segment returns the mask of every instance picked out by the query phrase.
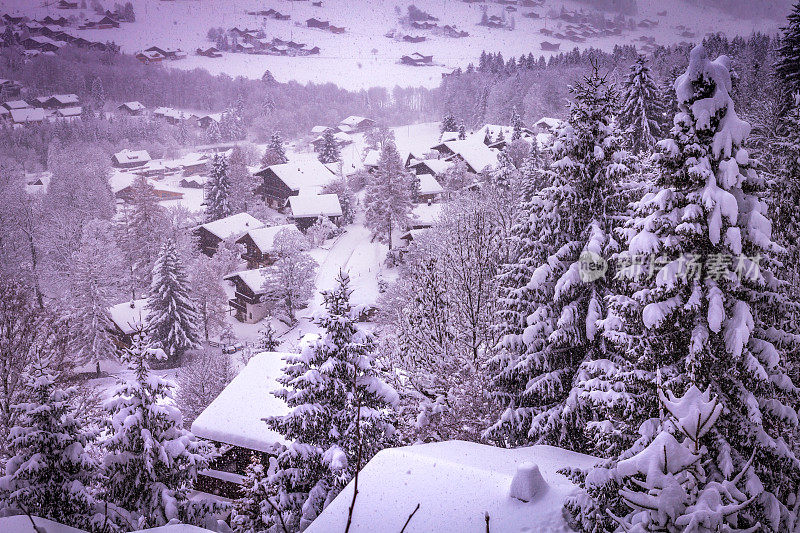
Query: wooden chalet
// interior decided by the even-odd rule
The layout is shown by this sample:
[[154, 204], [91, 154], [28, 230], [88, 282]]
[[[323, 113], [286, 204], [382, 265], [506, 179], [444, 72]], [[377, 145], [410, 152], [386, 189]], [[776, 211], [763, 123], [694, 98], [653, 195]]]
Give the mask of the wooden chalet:
[[329, 29], [330, 24], [329, 22], [320, 20], [315, 18], [310, 18], [306, 20], [306, 27], [327, 30]]
[[335, 179], [335, 174], [315, 158], [287, 162], [283, 164], [269, 166], [255, 173], [255, 175], [261, 177], [262, 182], [257, 191], [270, 206], [276, 209], [283, 208], [290, 197], [298, 195], [301, 190], [318, 191]]
[[146, 310], [147, 299], [138, 299], [117, 304], [108, 308], [108, 313], [112, 326], [112, 331], [115, 337], [115, 342], [120, 349], [131, 346], [134, 337], [142, 332], [145, 328], [147, 311]]
[[152, 46], [143, 51], [145, 52], [156, 52], [162, 55], [164, 59], [175, 60], [182, 59], [186, 57], [186, 53], [182, 50], [178, 48], [164, 48], [156, 46]]
[[78, 9], [79, 4], [78, 1], [64, 0], [59, 0], [56, 6], [59, 9]]
[[119, 168], [133, 168], [142, 166], [151, 161], [151, 158], [149, 154], [146, 150], [131, 150], [125, 149], [112, 155], [112, 166]]
[[479, 140], [472, 139], [447, 141], [431, 148], [439, 153], [439, 158], [447, 161], [462, 160], [467, 166], [468, 171], [477, 174], [487, 169], [493, 169], [497, 167], [499, 163], [496, 152], [491, 149]]
[[129, 102], [125, 102], [118, 106], [118, 110], [122, 112], [131, 116], [139, 116], [143, 114], [146, 109], [144, 105], [137, 101], [131, 101]]
[[264, 227], [264, 223], [253, 217], [247, 213], [239, 213], [215, 221], [203, 224], [195, 228], [195, 233], [199, 240], [199, 246], [201, 251], [210, 257], [214, 255], [220, 243], [226, 240], [236, 240], [250, 230]]
[[135, 54], [135, 58], [144, 64], [157, 63], [162, 62], [165, 58], [161, 53], [154, 51], [140, 51]]
[[286, 415], [288, 407], [283, 400], [272, 395], [272, 391], [280, 388], [277, 378], [281, 376], [287, 354], [271, 352], [263, 352], [253, 356], [239, 373], [201, 414], [192, 423], [191, 430], [196, 436], [216, 443], [221, 455], [210, 463], [208, 469], [200, 471], [194, 489], [226, 499], [234, 499], [241, 496], [240, 487], [244, 480], [244, 472], [253, 459], [258, 458], [267, 469], [271, 457], [275, 457], [288, 443], [281, 434], [271, 430], [263, 421], [265, 417]]
[[232, 283], [235, 288], [234, 297], [228, 300], [230, 311], [238, 321], [252, 324], [261, 321], [272, 309], [275, 301], [269, 300], [265, 287], [267, 270], [257, 268], [228, 275], [224, 279]]
[[54, 17], [50, 15], [46, 15], [40, 22], [44, 25], [68, 26], [70, 21], [64, 16]]
[[417, 203], [429, 203], [430, 204], [440, 197], [443, 193], [444, 189], [437, 179], [431, 174], [425, 173], [417, 175], [418, 185]]
[[5, 79], [0, 79], [0, 98], [4, 100], [10, 98], [19, 98], [21, 93], [22, 85], [16, 81]]
[[556, 52], [559, 51], [560, 47], [560, 43], [552, 43], [548, 41], [542, 41], [540, 44], [542, 51]]
[[196, 49], [196, 55], [208, 57], [213, 58], [218, 58], [222, 57], [221, 51], [213, 46], [209, 46], [211, 47], [199, 48]]
[[276, 236], [283, 231], [294, 233], [298, 236], [302, 236], [296, 225], [292, 224], [284, 224], [275, 226], [265, 227], [251, 230], [234, 242], [244, 246], [245, 248], [242, 258], [247, 261], [248, 268], [253, 269], [271, 265], [279, 258], [275, 251], [274, 242]]
[[56, 94], [44, 98], [41, 102], [43, 108], [48, 109], [60, 109], [73, 107], [79, 104], [80, 101], [78, 96], [74, 94]]
[[299, 228], [304, 231], [311, 227], [319, 218], [329, 218], [334, 224], [338, 224], [342, 216], [342, 210], [338, 195], [334, 194], [302, 194], [297, 196], [293, 196], [288, 199], [288, 215]]

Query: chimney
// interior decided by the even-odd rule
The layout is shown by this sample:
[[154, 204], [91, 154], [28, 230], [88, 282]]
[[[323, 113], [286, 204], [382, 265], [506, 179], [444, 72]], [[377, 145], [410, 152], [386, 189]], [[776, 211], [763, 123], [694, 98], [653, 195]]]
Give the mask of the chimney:
[[542, 476], [537, 465], [533, 463], [527, 462], [518, 465], [510, 486], [510, 496], [524, 502], [530, 502], [548, 489], [547, 483]]

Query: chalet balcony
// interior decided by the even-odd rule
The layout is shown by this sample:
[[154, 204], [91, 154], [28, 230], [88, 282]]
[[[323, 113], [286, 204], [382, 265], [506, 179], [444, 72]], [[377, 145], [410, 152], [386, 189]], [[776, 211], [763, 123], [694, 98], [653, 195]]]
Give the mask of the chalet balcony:
[[234, 309], [238, 310], [242, 312], [246, 312], [246, 305], [242, 302], [239, 300], [235, 298], [228, 300], [229, 306], [233, 309]]

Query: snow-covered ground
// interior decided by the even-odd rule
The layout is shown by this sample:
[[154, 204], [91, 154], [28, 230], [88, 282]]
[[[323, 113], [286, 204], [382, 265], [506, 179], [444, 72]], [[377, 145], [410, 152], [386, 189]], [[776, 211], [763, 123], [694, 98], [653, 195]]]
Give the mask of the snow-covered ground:
[[[331, 82], [345, 88], [358, 89], [374, 86], [439, 86], [442, 74], [476, 61], [482, 50], [502, 52], [505, 57], [531, 52], [540, 54], [540, 42], [553, 39], [538, 32], [543, 27], [557, 31], [567, 23], [546, 17], [551, 9], [586, 9], [586, 5], [570, 0], [548, 0], [540, 8], [521, 8], [508, 16], [514, 16], [515, 30], [490, 29], [476, 25], [481, 17], [481, 4], [470, 4], [457, 0], [418, 0], [403, 2], [376, 0], [324, 0], [322, 7], [314, 7], [311, 2], [247, 0], [132, 0], [137, 18], [135, 23], [123, 23], [120, 29], [83, 30], [82, 34], [91, 39], [115, 41], [128, 54], [151, 46], [180, 47], [191, 55], [186, 59], [168, 63], [171, 67], [187, 69], [202, 68], [212, 72], [259, 79], [268, 68], [278, 80], [321, 83]], [[755, 31], [772, 33], [780, 26], [776, 20], [762, 18], [754, 11], [752, 20], [735, 17], [721, 10], [699, 6], [683, 0], [676, 0], [671, 8], [660, 0], [638, 0], [639, 13], [634, 20], [650, 19], [659, 22], [655, 28], [626, 31], [621, 36], [594, 38], [579, 44], [563, 41], [560, 49], [593, 47], [610, 50], [617, 44], [635, 43], [641, 35], [653, 36], [658, 44], [668, 44], [685, 40], [677, 26], [686, 26], [701, 39], [706, 33], [721, 31], [730, 37]], [[227, 53], [216, 59], [193, 55], [196, 47], [213, 44], [205, 39], [210, 27], [263, 29], [268, 39], [275, 37], [321, 47], [320, 56], [287, 57]], [[471, 35], [466, 38], [449, 38], [418, 30], [401, 30], [408, 34], [428, 36], [428, 41], [414, 44], [388, 38], [383, 34], [392, 29], [400, 29], [396, 8], [403, 14], [411, 3], [439, 18], [439, 25], [454, 24]], [[80, 12], [55, 9], [55, 3], [32, 0], [0, 0], [0, 12], [18, 12], [33, 16], [80, 14]], [[434, 66], [414, 67], [397, 64], [400, 56], [415, 52], [433, 56]], [[311, 16], [346, 28], [346, 33], [340, 35], [303, 26]], [[273, 8], [291, 16], [291, 20], [281, 21], [248, 15], [248, 11]], [[488, 3], [489, 15], [500, 15], [503, 5]], [[528, 11], [536, 11], [542, 18], [532, 19], [521, 16]], [[113, 2], [104, 1], [105, 8], [113, 8]], [[658, 16], [658, 12], [668, 8], [666, 16]]]

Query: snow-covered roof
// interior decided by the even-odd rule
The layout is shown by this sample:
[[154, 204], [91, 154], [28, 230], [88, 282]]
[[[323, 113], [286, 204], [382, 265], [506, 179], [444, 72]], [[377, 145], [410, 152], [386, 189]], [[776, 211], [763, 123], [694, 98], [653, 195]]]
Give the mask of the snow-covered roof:
[[118, 107], [124, 107], [130, 110], [131, 111], [138, 111], [146, 109], [144, 105], [141, 103], [137, 101], [132, 101], [128, 102], [125, 102]]
[[45, 113], [43, 109], [39, 108], [25, 108], [23, 109], [11, 109], [10, 112], [12, 120], [16, 123], [39, 122], [43, 121], [45, 118]]
[[274, 396], [272, 392], [283, 387], [275, 380], [281, 376], [284, 365], [283, 357], [288, 354], [273, 352], [263, 352], [253, 356], [247, 364], [216, 398], [197, 418], [191, 426], [191, 431], [199, 437], [258, 451], [271, 452], [275, 444], [286, 444], [285, 438], [281, 434], [269, 429], [263, 419], [269, 416], [279, 416], [288, 413], [288, 407], [283, 400]]
[[349, 116], [340, 122], [340, 125], [346, 125], [352, 128], [358, 127], [363, 121], [367, 121], [372, 122], [372, 120], [365, 117], [359, 116]]
[[326, 126], [316, 125], [318, 126], [314, 126], [311, 130], [312, 133], [317, 134], [321, 134], [331, 128]]
[[222, 120], [223, 113], [211, 113], [209, 114], [205, 114], [198, 117], [198, 120], [203, 120], [201, 119], [207, 118], [219, 124]]
[[363, 165], [367, 167], [376, 167], [380, 158], [380, 150], [370, 149], [364, 157], [363, 161]]
[[59, 104], [64, 105], [73, 105], [79, 103], [79, 97], [75, 94], [55, 94], [57, 95], [52, 95], [51, 99], [56, 100]]
[[270, 170], [288, 187], [294, 191], [298, 191], [303, 188], [318, 187], [323, 187], [333, 180], [335, 176], [328, 168], [315, 158], [309, 158], [305, 159], [300, 159], [282, 164], [272, 165], [261, 171]]
[[264, 227], [264, 223], [247, 213], [245, 212], [233, 215], [208, 223], [198, 226], [203, 228], [222, 240], [233, 237], [237, 238], [243, 235], [249, 230]]
[[267, 278], [267, 271], [264, 269], [253, 269], [233, 273], [223, 277], [227, 281], [231, 281], [235, 278], [239, 278], [254, 294], [264, 294], [265, 292], [264, 286]]
[[248, 231], [247, 235], [252, 239], [256, 246], [262, 254], [271, 251], [273, 248], [275, 236], [280, 232], [285, 230], [302, 235], [299, 229], [293, 224], [280, 225], [260, 228]]
[[16, 515], [12, 516], [0, 517], [0, 531], [12, 533], [37, 533], [30, 522], [32, 518], [39, 531], [45, 531], [48, 533], [86, 533], [85, 531], [55, 522], [51, 520], [34, 516], [30, 518], [25, 515]]
[[137, 299], [139, 300], [128, 301], [111, 306], [108, 311], [111, 320], [124, 334], [129, 335], [142, 329], [145, 323], [147, 312], [145, 308], [147, 301], [146, 299]]
[[83, 110], [81, 106], [75, 106], [71, 107], [68, 107], [60, 109], [56, 112], [58, 116], [65, 117], [73, 117], [80, 116]]
[[543, 117], [533, 125], [539, 127], [544, 127], [552, 131], [556, 129], [561, 126], [562, 122], [560, 119], [548, 117]]
[[432, 171], [437, 175], [442, 174], [448, 170], [452, 165], [452, 163], [448, 161], [439, 159], [428, 159], [424, 160], [418, 161], [409, 166], [414, 167], [418, 165], [424, 164]]
[[134, 150], [124, 149], [119, 152], [115, 153], [113, 157], [120, 164], [142, 163], [143, 164], [151, 161], [149, 153], [145, 150]]
[[411, 220], [412, 225], [432, 225], [439, 217], [441, 213], [442, 204], [438, 203], [435, 203], [430, 205], [424, 204], [419, 204], [412, 209]]
[[438, 194], [443, 192], [443, 188], [439, 182], [435, 178], [435, 177], [429, 174], [422, 174], [418, 176], [419, 182], [419, 194], [424, 195]]
[[292, 218], [300, 218], [317, 217], [321, 215], [329, 217], [335, 217], [343, 215], [338, 195], [334, 194], [305, 195], [301, 195], [288, 197], [289, 206]]
[[13, 101], [8, 101], [3, 104], [6, 107], [12, 110], [15, 109], [20, 109], [29, 108], [30, 106], [26, 101], [22, 100], [11, 100]]
[[[410, 532], [453, 532], [484, 531], [487, 512], [491, 531], [506, 532], [539, 531], [566, 531], [567, 526], [562, 515], [563, 501], [576, 487], [557, 470], [567, 467], [589, 467], [598, 461], [593, 457], [545, 445], [508, 449], [462, 441], [447, 441], [386, 449], [376, 454], [359, 473], [359, 493], [352, 517], [351, 532], [400, 531], [418, 504], [418, 508], [403, 531]], [[348, 518], [348, 512], [353, 496], [353, 481], [345, 488], [306, 529], [306, 533], [318, 533], [343, 530]], [[525, 501], [511, 496], [511, 482], [516, 477], [529, 490]]]
[[493, 168], [498, 166], [499, 162], [496, 153], [486, 146], [482, 141], [472, 138], [464, 140], [450, 141], [442, 143], [448, 148], [457, 156], [459, 156], [476, 172], [482, 172], [486, 167]]
[[209, 154], [197, 152], [193, 152], [185, 155], [181, 158], [174, 161], [175, 164], [181, 166], [194, 166], [200, 164], [204, 164], [208, 162], [210, 158]]

